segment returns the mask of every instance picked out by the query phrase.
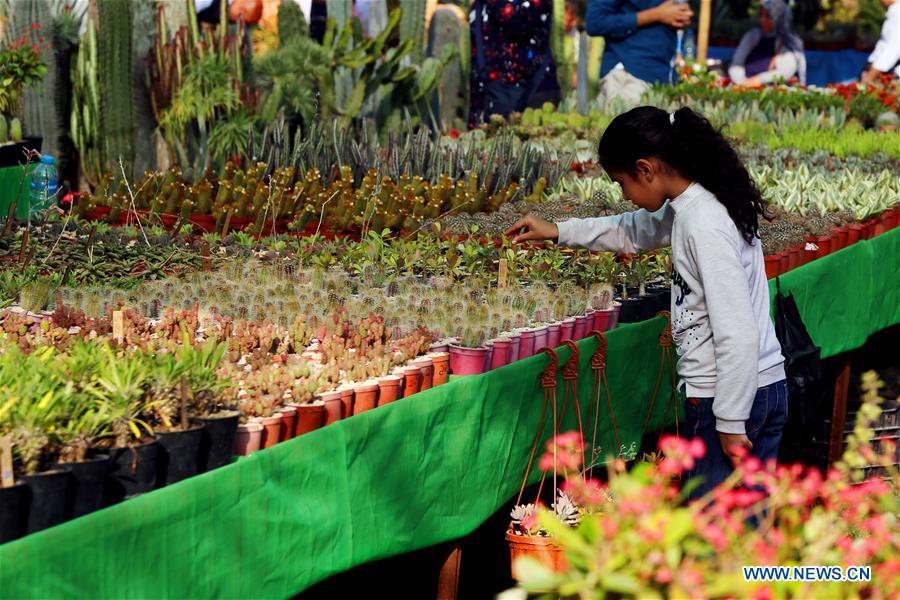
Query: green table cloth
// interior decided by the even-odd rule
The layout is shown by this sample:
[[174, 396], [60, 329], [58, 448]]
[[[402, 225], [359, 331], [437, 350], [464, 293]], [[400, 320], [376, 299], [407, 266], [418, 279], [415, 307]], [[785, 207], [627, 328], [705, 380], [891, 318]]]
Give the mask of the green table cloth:
[[[0, 598], [94, 597], [139, 598], [185, 597], [286, 598], [333, 574], [376, 559], [407, 552], [467, 535], [518, 492], [538, 421], [543, 395], [538, 380], [548, 358], [539, 355], [481, 376], [468, 377], [351, 418], [258, 453], [229, 466], [0, 547]], [[782, 289], [794, 293], [812, 336], [827, 357], [859, 346], [874, 332], [900, 322], [900, 232], [899, 228], [871, 241], [862, 242], [782, 276]], [[658, 339], [665, 322], [661, 318], [622, 327], [608, 334], [608, 374], [621, 443], [639, 442], [662, 358]], [[582, 340], [580, 391], [582, 410], [587, 413], [591, 384], [590, 358], [597, 341]], [[665, 377], [647, 429], [658, 426], [672, 417]], [[607, 414], [600, 410], [601, 444], [607, 450], [615, 446]], [[572, 412], [562, 429], [573, 429]], [[559, 350], [561, 362], [570, 356], [567, 349]]]

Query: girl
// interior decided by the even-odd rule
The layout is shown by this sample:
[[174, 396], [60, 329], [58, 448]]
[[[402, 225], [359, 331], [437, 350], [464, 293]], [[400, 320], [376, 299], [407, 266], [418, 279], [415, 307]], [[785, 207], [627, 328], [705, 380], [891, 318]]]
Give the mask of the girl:
[[763, 461], [776, 457], [787, 412], [784, 360], [769, 315], [770, 301], [758, 228], [758, 217], [765, 214], [761, 194], [729, 143], [705, 119], [686, 107], [671, 114], [654, 107], [639, 107], [614, 119], [599, 143], [599, 160], [609, 176], [621, 186], [624, 196], [642, 209], [635, 212], [609, 217], [571, 220], [555, 224], [530, 215], [517, 222], [506, 232], [516, 242], [531, 240], [555, 240], [557, 244], [631, 253], [672, 245], [672, 329], [679, 356], [677, 370], [687, 393], [685, 431], [705, 441], [707, 452], [689, 475], [703, 475], [696, 496], [724, 481], [736, 463], [749, 452]]

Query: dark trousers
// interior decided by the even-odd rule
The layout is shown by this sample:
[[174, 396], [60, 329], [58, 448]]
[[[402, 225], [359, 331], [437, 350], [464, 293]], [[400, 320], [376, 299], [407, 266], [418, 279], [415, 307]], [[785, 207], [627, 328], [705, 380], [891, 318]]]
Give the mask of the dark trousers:
[[[716, 420], [712, 410], [713, 398], [688, 398], [685, 404], [685, 423], [684, 436], [690, 438], [700, 438], [706, 446], [706, 455], [696, 461], [694, 468], [682, 475], [682, 480], [686, 482], [694, 477], [702, 477], [701, 483], [691, 494], [692, 498], [700, 497], [724, 481], [733, 471], [731, 460], [724, 453], [716, 429]], [[787, 383], [783, 380], [758, 389], [746, 425], [746, 433], [753, 446], [750, 454], [764, 463], [770, 459], [777, 458], [783, 429], [787, 419]]]

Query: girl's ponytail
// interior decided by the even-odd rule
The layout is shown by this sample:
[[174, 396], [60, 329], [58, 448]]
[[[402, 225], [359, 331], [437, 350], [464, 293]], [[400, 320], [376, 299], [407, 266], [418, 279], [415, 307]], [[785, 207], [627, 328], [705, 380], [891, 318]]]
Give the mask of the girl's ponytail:
[[641, 158], [658, 157], [674, 168], [683, 176], [698, 183], [715, 195], [726, 208], [735, 225], [748, 243], [758, 238], [759, 216], [767, 216], [760, 192], [730, 144], [707, 120], [686, 106], [671, 114], [654, 107], [639, 107], [617, 117], [612, 122], [600, 141], [598, 154], [600, 162], [607, 171], [624, 172], [635, 175], [635, 163]]

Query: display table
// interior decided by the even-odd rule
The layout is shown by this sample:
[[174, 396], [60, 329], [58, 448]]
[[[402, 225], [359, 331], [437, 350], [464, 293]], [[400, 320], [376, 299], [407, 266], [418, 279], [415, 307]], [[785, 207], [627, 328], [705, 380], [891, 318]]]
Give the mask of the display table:
[[[285, 598], [327, 577], [367, 562], [466, 536], [518, 492], [544, 397], [537, 378], [548, 362], [547, 356], [536, 356], [483, 375], [467, 377], [328, 426], [225, 467], [0, 547], [0, 598], [93, 597], [138, 598], [156, 597]], [[900, 321], [900, 228], [869, 241], [864, 241], [783, 275], [782, 290], [793, 292], [814, 340], [828, 356], [861, 346], [869, 335]], [[608, 374], [620, 439], [624, 445], [640, 442], [662, 356], [659, 339], [665, 320], [658, 319], [622, 327], [608, 334]], [[581, 341], [580, 402], [585, 415], [592, 386], [589, 359], [598, 342], [592, 339]], [[650, 415], [648, 430], [669, 421], [669, 390], [663, 389]], [[614, 448], [608, 416], [601, 410], [601, 445]], [[566, 348], [559, 350], [560, 364], [570, 355]], [[574, 429], [571, 418], [561, 429]]]

